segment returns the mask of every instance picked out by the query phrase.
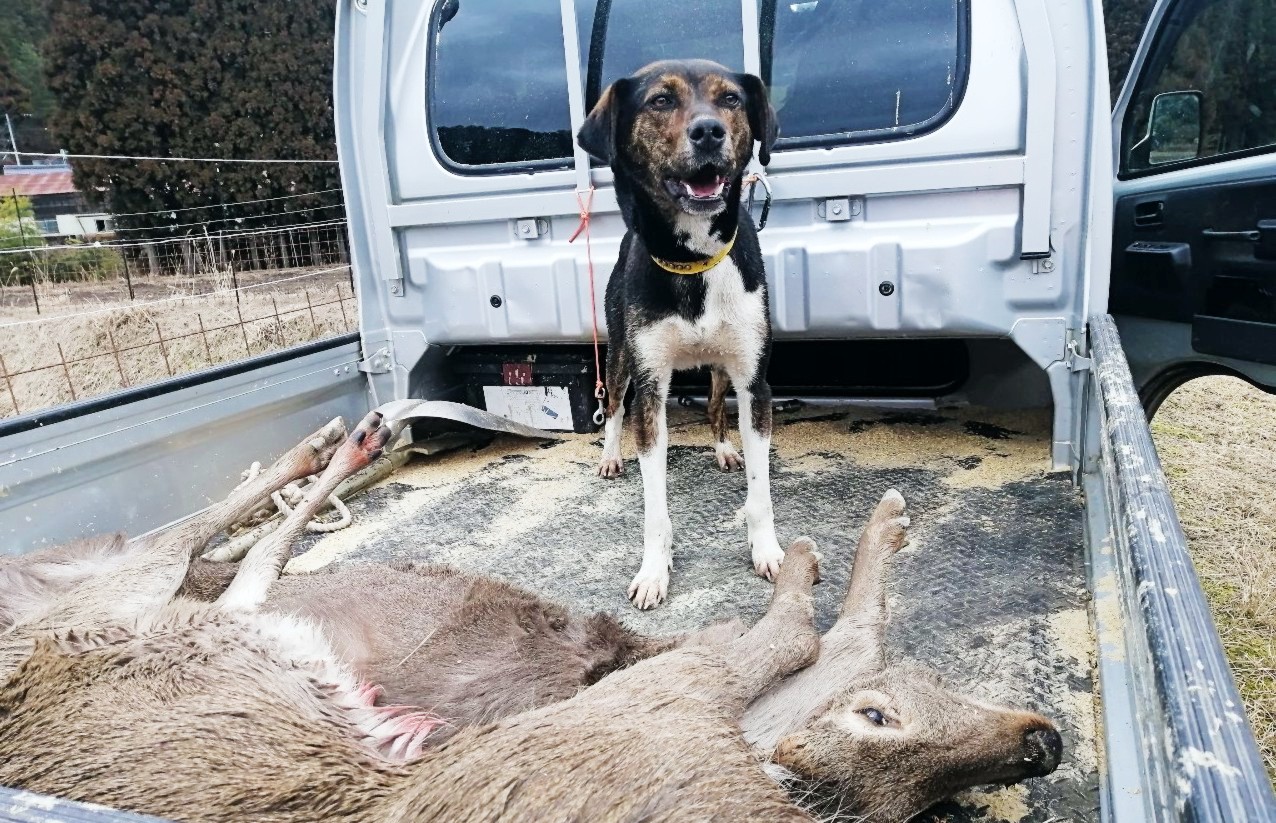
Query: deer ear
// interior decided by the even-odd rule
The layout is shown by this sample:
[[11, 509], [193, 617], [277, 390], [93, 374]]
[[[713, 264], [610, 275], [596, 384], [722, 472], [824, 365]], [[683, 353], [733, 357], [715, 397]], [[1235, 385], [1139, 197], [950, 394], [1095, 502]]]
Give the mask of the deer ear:
[[779, 136], [778, 120], [769, 99], [769, 95], [765, 86], [761, 79], [751, 74], [741, 74], [736, 76], [746, 95], [747, 116], [753, 138], [761, 143], [757, 156], [762, 166], [769, 165], [771, 151]]
[[625, 77], [616, 81], [605, 89], [578, 132], [577, 139], [579, 145], [591, 155], [610, 164], [618, 156], [620, 139], [619, 129], [620, 113], [623, 100], [629, 91], [631, 81]]

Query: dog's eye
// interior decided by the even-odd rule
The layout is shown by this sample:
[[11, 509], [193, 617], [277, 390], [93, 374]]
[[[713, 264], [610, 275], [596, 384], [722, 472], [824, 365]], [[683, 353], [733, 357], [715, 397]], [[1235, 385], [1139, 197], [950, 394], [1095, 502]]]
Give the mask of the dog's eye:
[[738, 107], [742, 102], [740, 97], [737, 93], [729, 92], [722, 96], [721, 100], [721, 104], [726, 107], [733, 108]]
[[870, 707], [859, 710], [859, 713], [863, 715], [873, 723], [878, 726], [882, 726], [886, 725], [886, 718], [882, 712], [875, 708]]
[[675, 104], [675, 100], [671, 95], [665, 94], [658, 94], [649, 100], [649, 106], [658, 110], [666, 110], [672, 108]]

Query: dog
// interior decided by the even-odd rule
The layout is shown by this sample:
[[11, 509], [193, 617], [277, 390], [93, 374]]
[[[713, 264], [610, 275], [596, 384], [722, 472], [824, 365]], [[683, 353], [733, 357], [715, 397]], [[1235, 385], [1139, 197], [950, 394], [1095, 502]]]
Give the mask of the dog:
[[[666, 598], [672, 559], [672, 527], [667, 507], [666, 464], [668, 442], [665, 408], [673, 370], [711, 366], [712, 374], [708, 411], [718, 466], [726, 472], [745, 467], [748, 487], [745, 511], [754, 570], [773, 581], [785, 556], [775, 532], [768, 468], [772, 412], [771, 392], [766, 378], [771, 346], [768, 298], [760, 246], [750, 216], [741, 210], [742, 179], [757, 140], [759, 163], [766, 165], [779, 133], [775, 113], [762, 80], [701, 59], [655, 62], [606, 88], [576, 136], [581, 147], [613, 169], [616, 195], [628, 230], [606, 289], [605, 312], [609, 336], [606, 376], [605, 443], [598, 474], [609, 479], [623, 472], [620, 441], [626, 391], [633, 382], [633, 414], [644, 493], [644, 546], [642, 564], [627, 593], [638, 609], [650, 609]], [[728, 440], [725, 398], [729, 384], [737, 390], [743, 459]]]

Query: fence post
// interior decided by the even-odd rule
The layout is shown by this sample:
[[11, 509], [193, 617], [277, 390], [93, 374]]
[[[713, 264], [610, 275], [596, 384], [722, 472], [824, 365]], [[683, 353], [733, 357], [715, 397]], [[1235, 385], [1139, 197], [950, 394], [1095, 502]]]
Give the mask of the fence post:
[[12, 383], [10, 375], [2, 355], [0, 355], [0, 373], [2, 373], [13, 403], [15, 416], [21, 413], [20, 409]]
[[204, 325], [202, 321], [202, 314], [197, 313], [197, 319], [201, 335], [209, 363], [210, 366], [214, 364]]
[[338, 297], [337, 302], [343, 317], [343, 325], [344, 331], [349, 332], [350, 330], [350, 326], [349, 319], [344, 306], [345, 299], [346, 299], [342, 293], [341, 284], [338, 280], [336, 287], [337, 295]]
[[160, 350], [166, 365], [166, 369], [170, 378], [173, 374], [171, 365], [164, 343], [164, 339], [162, 335], [162, 331], [158, 322], [153, 320], [153, 323], [156, 329]]
[[129, 384], [127, 377], [122, 367], [122, 363], [120, 356], [119, 349], [114, 339], [112, 331], [108, 325], [107, 329], [108, 337], [121, 379], [123, 387], [127, 388]]
[[[20, 206], [16, 192], [16, 187], [11, 187], [11, 192], [15, 209], [15, 215], [20, 231], [22, 247], [24, 251], [28, 250], [25, 233], [25, 228], [22, 220]], [[30, 253], [33, 265], [33, 269], [31, 277], [31, 284], [33, 295], [33, 299], [37, 315], [41, 314], [41, 309], [39, 301], [34, 264], [35, 264], [35, 254], [32, 250]]]
[[68, 384], [68, 388], [74, 401], [78, 400], [73, 384], [72, 380], [61, 343], [56, 343], [59, 353], [60, 359]]
[[317, 324], [309, 292], [307, 287], [304, 291], [311, 321], [316, 338], [319, 336], [319, 328]]
[[123, 264], [124, 272], [130, 301], [135, 301], [135, 296], [134, 289], [131, 278], [131, 274], [127, 259], [128, 254], [127, 250], [121, 250], [121, 257]]
[[151, 277], [158, 277], [160, 272], [159, 267], [158, 255], [153, 244], [148, 242], [144, 246], [147, 255], [150, 274]]

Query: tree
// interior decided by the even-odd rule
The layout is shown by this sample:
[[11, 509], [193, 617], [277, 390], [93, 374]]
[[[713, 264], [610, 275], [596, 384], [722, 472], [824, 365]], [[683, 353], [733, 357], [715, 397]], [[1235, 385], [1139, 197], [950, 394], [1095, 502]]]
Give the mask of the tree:
[[[331, 95], [334, 8], [331, 3], [270, 0], [50, 0], [50, 32], [44, 46], [49, 83], [58, 105], [51, 127], [64, 148], [73, 153], [201, 157], [332, 159], [336, 156]], [[206, 206], [336, 188], [339, 184], [336, 165], [273, 166], [174, 162], [85, 160], [75, 163], [77, 187], [116, 214]], [[335, 210], [306, 211], [334, 200], [307, 199], [261, 204], [254, 213], [268, 215], [296, 209], [277, 218], [251, 221], [254, 227], [292, 224], [340, 216]], [[116, 223], [126, 228], [149, 228], [161, 237], [174, 220], [165, 214], [121, 217]], [[182, 222], [217, 218], [223, 214], [212, 208]], [[254, 212], [241, 206], [232, 212], [237, 218]]]
[[1140, 41], [1155, 0], [1103, 0], [1105, 18], [1111, 94], [1114, 102], [1119, 94]]

